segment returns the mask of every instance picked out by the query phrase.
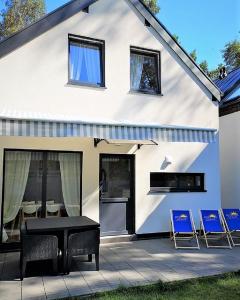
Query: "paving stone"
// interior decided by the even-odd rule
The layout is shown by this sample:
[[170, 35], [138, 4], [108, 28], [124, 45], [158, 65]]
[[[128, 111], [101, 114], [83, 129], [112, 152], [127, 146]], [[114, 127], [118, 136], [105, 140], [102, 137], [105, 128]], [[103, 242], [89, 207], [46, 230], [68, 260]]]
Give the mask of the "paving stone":
[[24, 280], [22, 282], [22, 298], [25, 300], [40, 299], [38, 300], [46, 299], [45, 289], [44, 288], [43, 281], [42, 277], [35, 277], [33, 278], [24, 278]]
[[47, 299], [53, 299], [62, 298], [70, 296], [64, 280], [62, 276], [44, 276], [43, 278], [43, 282], [46, 295]]
[[3, 300], [21, 300], [21, 282], [19, 281], [0, 281], [0, 299]]
[[[239, 248], [236, 247], [231, 250], [225, 249], [207, 249], [203, 243], [201, 250], [178, 250], [174, 249], [173, 244], [169, 239], [157, 239], [153, 240], [148, 240], [102, 245], [100, 252], [100, 272], [95, 271], [95, 263], [84, 262], [76, 260], [74, 266], [76, 270], [65, 276], [50, 276], [26, 278], [22, 283], [18, 280], [19, 276], [19, 253], [14, 253], [0, 254], [0, 300], [43, 300], [56, 299], [70, 296], [85, 295], [117, 288], [120, 286], [128, 286], [143, 285], [160, 280], [165, 281], [172, 281], [214, 275], [232, 271], [236, 271], [240, 269], [240, 263]], [[206, 268], [206, 261], [209, 266]]]
[[107, 289], [111, 287], [109, 284], [105, 279], [100, 272], [96, 271], [82, 271], [81, 273], [84, 279], [89, 287], [93, 293], [100, 291], [103, 289]]
[[81, 273], [82, 272], [73, 272], [68, 275], [63, 276], [63, 278], [64, 280], [69, 293], [71, 296], [82, 295], [86, 295], [91, 294], [91, 290], [84, 279]]

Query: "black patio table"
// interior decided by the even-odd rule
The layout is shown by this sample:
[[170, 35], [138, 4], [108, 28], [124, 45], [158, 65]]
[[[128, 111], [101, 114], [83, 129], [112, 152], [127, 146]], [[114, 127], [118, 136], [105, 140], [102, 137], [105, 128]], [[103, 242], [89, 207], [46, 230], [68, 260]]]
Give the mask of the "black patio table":
[[30, 219], [26, 220], [26, 229], [28, 233], [32, 234], [36, 234], [59, 233], [63, 233], [63, 242], [62, 265], [63, 273], [67, 274], [67, 267], [66, 265], [67, 261], [67, 257], [68, 237], [69, 231], [82, 231], [96, 229], [100, 227], [100, 224], [85, 216], [77, 216], [75, 217], [62, 217], [46, 218], [42, 218]]

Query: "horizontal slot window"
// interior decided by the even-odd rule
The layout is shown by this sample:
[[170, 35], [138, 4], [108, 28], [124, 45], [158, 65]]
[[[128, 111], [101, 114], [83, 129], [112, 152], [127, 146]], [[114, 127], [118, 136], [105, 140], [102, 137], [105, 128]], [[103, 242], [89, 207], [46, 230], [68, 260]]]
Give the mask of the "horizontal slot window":
[[171, 173], [157, 172], [154, 172], [150, 173], [150, 191], [153, 192], [204, 192], [204, 173]]

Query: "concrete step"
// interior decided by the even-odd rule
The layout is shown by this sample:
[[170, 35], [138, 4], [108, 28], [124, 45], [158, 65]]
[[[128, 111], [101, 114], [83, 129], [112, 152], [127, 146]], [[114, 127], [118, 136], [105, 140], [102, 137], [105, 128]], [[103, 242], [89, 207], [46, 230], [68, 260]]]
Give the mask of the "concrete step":
[[131, 241], [136, 240], [136, 235], [134, 234], [132, 235], [126, 235], [110, 236], [105, 236], [100, 238], [100, 242], [101, 244], [118, 243], [123, 242], [127, 242]]

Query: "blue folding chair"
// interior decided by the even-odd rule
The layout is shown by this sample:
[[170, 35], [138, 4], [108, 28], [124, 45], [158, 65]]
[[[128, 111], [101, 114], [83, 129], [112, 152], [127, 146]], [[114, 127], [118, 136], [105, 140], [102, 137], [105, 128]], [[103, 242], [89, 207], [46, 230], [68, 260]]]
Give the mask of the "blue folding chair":
[[[169, 237], [174, 240], [175, 248], [178, 249], [200, 249], [197, 234], [193, 220], [191, 211], [189, 210], [170, 210], [171, 218], [171, 231], [172, 235]], [[178, 246], [178, 241], [192, 241], [193, 239], [195, 240], [195, 244], [191, 246]]]
[[238, 209], [222, 209], [222, 212], [223, 218], [225, 222], [226, 228], [229, 234], [233, 246], [238, 246], [240, 245], [239, 241], [238, 243], [234, 242], [237, 240], [236, 239], [240, 240], [240, 236], [238, 234], [240, 231], [240, 210]]
[[[228, 233], [226, 229], [220, 213], [219, 210], [200, 210], [200, 231], [203, 231], [203, 233], [207, 248], [232, 248], [230, 242]], [[222, 243], [217, 245], [209, 245], [208, 241], [212, 240], [213, 241], [219, 241], [224, 239], [225, 237], [228, 245], [222, 245]]]

